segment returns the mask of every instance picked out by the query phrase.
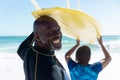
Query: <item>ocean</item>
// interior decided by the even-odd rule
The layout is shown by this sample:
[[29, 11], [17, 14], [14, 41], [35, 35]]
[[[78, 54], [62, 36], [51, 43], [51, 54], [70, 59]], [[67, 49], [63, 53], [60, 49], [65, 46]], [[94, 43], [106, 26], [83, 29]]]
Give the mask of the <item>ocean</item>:
[[[0, 80], [24, 80], [23, 62], [19, 57], [17, 54], [17, 50], [22, 41], [28, 36], [0, 36]], [[112, 61], [111, 62], [99, 75], [98, 80], [120, 80], [119, 73], [120, 75], [120, 66], [118, 61], [120, 61], [120, 35], [105, 35], [101, 38], [103, 38], [103, 41], [106, 48], [112, 57]], [[62, 49], [58, 51], [56, 51], [56, 55], [67, 71], [69, 75], [69, 72], [66, 63], [64, 59], [64, 54], [71, 48], [76, 44], [76, 40], [63, 36], [62, 41]], [[90, 48], [92, 52], [92, 56], [90, 62], [91, 63], [93, 63], [100, 60], [101, 59], [105, 58], [104, 57], [103, 53], [97, 41], [96, 42], [92, 44], [86, 42], [82, 42], [81, 40], [80, 45], [88, 45]], [[73, 60], [75, 56], [75, 54], [74, 53], [72, 56]]]
[[[16, 51], [19, 46], [21, 43], [27, 36], [0, 36], [0, 54], [3, 53], [7, 53], [16, 54]], [[112, 36], [105, 36], [101, 37], [103, 38], [104, 45], [105, 43], [106, 48], [108, 48], [109, 52], [115, 54], [116, 53], [120, 53], [120, 35], [114, 35]], [[62, 41], [62, 45], [63, 43], [62, 48], [60, 51], [64, 51], [63, 52], [70, 49], [72, 46], [76, 44], [76, 41], [73, 39], [63, 36]], [[86, 42], [87, 43], [84, 42], [79, 43], [82, 45], [88, 45], [94, 52], [98, 52], [96, 50], [100, 49], [97, 47], [99, 46], [96, 41], [94, 44], [90, 44]]]

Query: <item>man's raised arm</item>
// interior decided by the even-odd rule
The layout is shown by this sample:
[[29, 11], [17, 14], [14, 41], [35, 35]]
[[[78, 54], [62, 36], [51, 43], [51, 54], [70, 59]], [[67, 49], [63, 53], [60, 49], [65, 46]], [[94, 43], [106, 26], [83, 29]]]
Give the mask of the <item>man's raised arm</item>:
[[32, 32], [20, 45], [17, 51], [18, 55], [22, 58], [20, 59], [23, 59], [26, 52], [32, 45], [32, 44], [34, 37], [34, 32]]

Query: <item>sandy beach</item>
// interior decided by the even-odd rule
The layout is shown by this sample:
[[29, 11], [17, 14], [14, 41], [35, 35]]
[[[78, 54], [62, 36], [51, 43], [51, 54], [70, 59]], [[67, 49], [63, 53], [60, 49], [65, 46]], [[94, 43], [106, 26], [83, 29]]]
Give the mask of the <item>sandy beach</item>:
[[[17, 54], [0, 54], [0, 80], [24, 80], [24, 75], [23, 66], [23, 62], [19, 57]], [[120, 78], [119, 76], [120, 72], [120, 65], [118, 63], [120, 55], [114, 54], [116, 55], [112, 55], [112, 59], [113, 58], [111, 63], [99, 74], [98, 80], [119, 80]], [[69, 72], [67, 68], [66, 63], [63, 58], [64, 58], [64, 55], [57, 55], [58, 58], [65, 68], [67, 71], [69, 75]], [[98, 55], [94, 55], [91, 57], [95, 57], [97, 58], [96, 59], [92, 59], [91, 62], [91, 63], [95, 61], [95, 60], [99, 60], [100, 56], [97, 57], [95, 56], [97, 56]]]

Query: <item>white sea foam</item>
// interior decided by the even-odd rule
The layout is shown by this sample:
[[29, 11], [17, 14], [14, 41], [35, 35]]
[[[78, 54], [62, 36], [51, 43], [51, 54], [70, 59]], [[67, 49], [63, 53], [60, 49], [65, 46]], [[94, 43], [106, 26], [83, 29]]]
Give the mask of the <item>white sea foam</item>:
[[[0, 80], [24, 80], [24, 75], [23, 66], [23, 62], [19, 57], [17, 54], [13, 54], [1, 53], [0, 56]], [[110, 64], [101, 72], [100, 73], [98, 79], [99, 80], [120, 80], [119, 73], [120, 75], [120, 66], [118, 60], [119, 62], [120, 55], [118, 54], [112, 54], [111, 57], [112, 55], [112, 60]], [[67, 71], [69, 75], [69, 72], [64, 58], [64, 54], [59, 52], [59, 50], [56, 55], [59, 60], [63, 65]], [[94, 54], [93, 53], [92, 58], [90, 62], [91, 63], [98, 61], [103, 58], [103, 55], [101, 54]], [[74, 59], [74, 55], [72, 58]]]
[[[17, 37], [14, 39], [10, 37], [6, 39], [5, 37], [5, 39], [1, 37], [0, 38], [0, 80], [25, 80], [24, 76], [23, 63], [23, 62], [17, 54], [16, 52], [18, 47], [22, 41], [23, 41], [25, 37]], [[111, 39], [108, 39], [108, 37], [107, 37], [104, 37], [104, 43], [106, 47], [110, 53], [112, 57], [112, 60], [110, 64], [101, 72], [100, 73], [98, 77], [98, 80], [120, 80], [120, 75], [119, 77], [120, 71], [120, 67], [119, 63], [120, 59], [120, 38], [119, 36], [113, 37], [115, 36], [111, 36], [109, 37]], [[69, 75], [69, 73], [64, 57], [64, 55], [66, 52], [68, 50], [74, 45], [76, 44], [75, 40], [71, 40], [66, 38], [63, 41], [63, 46], [61, 50], [60, 51], [56, 51], [56, 55], [59, 60], [63, 65], [67, 71], [68, 73]], [[97, 42], [96, 43], [92, 45], [88, 44], [92, 50], [92, 56], [90, 62], [91, 63], [93, 63], [100, 60], [100, 59], [104, 58], [104, 56], [101, 50], [99, 50], [99, 46]], [[73, 54], [72, 56], [73, 60], [75, 56]], [[83, 44], [82, 42], [81, 45]]]
[[10, 54], [4, 53], [0, 53], [0, 80], [24, 80], [24, 74], [23, 67], [23, 63], [21, 59], [19, 58], [17, 54]]

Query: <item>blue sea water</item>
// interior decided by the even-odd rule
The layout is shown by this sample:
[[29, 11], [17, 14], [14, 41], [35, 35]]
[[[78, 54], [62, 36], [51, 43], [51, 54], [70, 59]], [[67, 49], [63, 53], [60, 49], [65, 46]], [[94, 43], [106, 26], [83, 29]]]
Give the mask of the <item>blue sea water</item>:
[[[9, 53], [13, 54], [16, 53], [17, 50], [22, 41], [26, 39], [25, 38], [28, 36], [0, 36], [0, 53]], [[120, 54], [120, 35], [106, 35], [104, 36], [103, 37], [103, 41], [106, 47], [109, 51], [109, 52], [115, 54], [113, 53], [117, 53]], [[74, 39], [73, 39], [63, 36], [62, 41], [62, 49], [60, 51], [66, 52], [68, 50], [77, 43], [76, 42]], [[84, 42], [79, 43], [82, 45], [87, 45], [91, 48], [94, 53], [95, 53], [99, 50], [99, 46], [97, 42], [96, 42], [93, 44], [86, 43]]]

